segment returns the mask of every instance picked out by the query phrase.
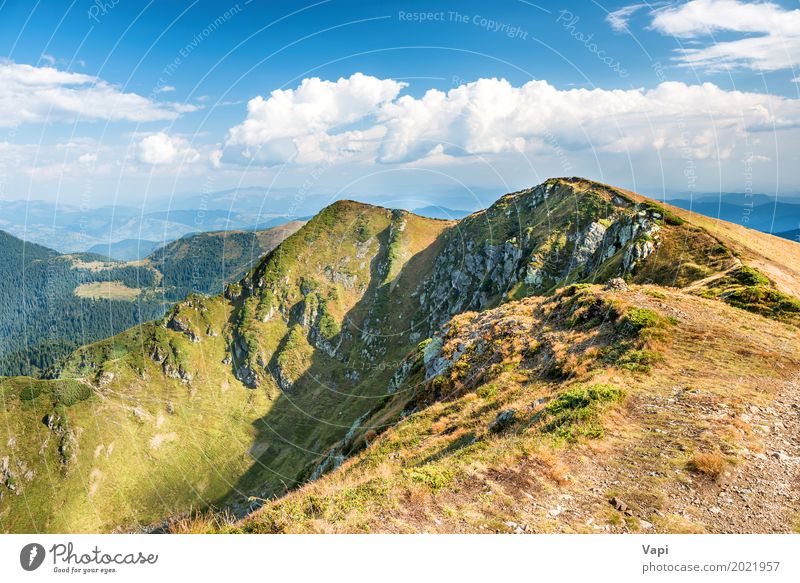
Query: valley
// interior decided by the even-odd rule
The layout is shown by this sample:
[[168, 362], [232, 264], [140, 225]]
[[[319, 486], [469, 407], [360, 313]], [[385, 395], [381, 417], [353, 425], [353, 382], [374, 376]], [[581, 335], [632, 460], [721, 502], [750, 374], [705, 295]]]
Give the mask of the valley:
[[171, 305], [194, 291], [210, 294], [219, 293], [224, 284], [238, 278], [257, 260], [300, 226], [302, 222], [290, 222], [264, 231], [233, 231], [205, 233], [182, 238], [156, 250], [143, 260], [125, 262], [90, 253], [63, 254], [35, 244], [24, 242], [0, 230], [0, 273], [4, 274], [0, 286], [0, 322], [0, 374], [38, 374], [79, 346], [116, 334], [137, 324], [161, 317]]

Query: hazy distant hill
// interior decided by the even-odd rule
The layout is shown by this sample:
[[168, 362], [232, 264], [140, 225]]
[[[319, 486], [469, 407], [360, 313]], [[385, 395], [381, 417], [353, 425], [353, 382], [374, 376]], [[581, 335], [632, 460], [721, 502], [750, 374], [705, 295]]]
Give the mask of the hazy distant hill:
[[[152, 241], [164, 244], [191, 233], [252, 228], [257, 225], [263, 229], [292, 219], [284, 213], [273, 212], [266, 208], [260, 210], [249, 205], [243, 210], [200, 208], [155, 209], [151, 210], [121, 205], [87, 209], [61, 204], [33, 200], [29, 201], [0, 201], [0, 228], [24, 240], [37, 243], [65, 253], [78, 252], [103, 246], [107, 250], [109, 245], [130, 240]], [[197, 197], [185, 201], [198, 204]]]
[[164, 244], [156, 241], [152, 241], [136, 239], [126, 239], [115, 243], [105, 244], [96, 244], [87, 249], [87, 253], [94, 253], [112, 258], [113, 259], [125, 261], [137, 261], [144, 258], [157, 248]]
[[783, 236], [781, 233], [797, 229], [800, 224], [800, 200], [789, 197], [777, 199], [763, 195], [747, 195], [735, 193], [724, 193], [715, 198], [711, 195], [704, 195], [691, 199], [683, 199], [669, 200], [670, 204], [713, 218], [717, 218], [754, 229]]

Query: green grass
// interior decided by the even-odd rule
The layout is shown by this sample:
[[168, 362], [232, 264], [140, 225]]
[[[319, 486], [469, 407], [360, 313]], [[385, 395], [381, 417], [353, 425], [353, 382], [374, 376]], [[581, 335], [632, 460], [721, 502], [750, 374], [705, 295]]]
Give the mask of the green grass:
[[754, 268], [747, 266], [741, 266], [719, 280], [712, 282], [710, 286], [699, 291], [699, 295], [712, 299], [719, 299], [737, 308], [752, 312], [768, 318], [791, 323], [800, 324], [800, 300], [796, 298], [783, 293], [773, 287], [769, 279]]
[[650, 372], [653, 364], [663, 361], [664, 357], [660, 354], [651, 350], [641, 349], [631, 350], [625, 352], [617, 359], [615, 364], [621, 368], [629, 371], [646, 373]]
[[659, 325], [662, 319], [656, 312], [645, 308], [631, 308], [625, 315], [623, 321], [623, 326], [633, 333], [637, 333], [648, 328], [653, 328]]
[[540, 429], [544, 432], [552, 434], [574, 444], [580, 437], [595, 438], [603, 437], [604, 433], [601, 414], [606, 405], [622, 400], [624, 392], [613, 384], [596, 384], [586, 387], [577, 387], [566, 391], [557, 397], [545, 407], [541, 413], [543, 424]]
[[427, 487], [435, 493], [449, 485], [454, 479], [452, 472], [445, 468], [432, 464], [417, 468], [413, 468], [406, 471], [406, 475], [412, 482], [421, 484]]

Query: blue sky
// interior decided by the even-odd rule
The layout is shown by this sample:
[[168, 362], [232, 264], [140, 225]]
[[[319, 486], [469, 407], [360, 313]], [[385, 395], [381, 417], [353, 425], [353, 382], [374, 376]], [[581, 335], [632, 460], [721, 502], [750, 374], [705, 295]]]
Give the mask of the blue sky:
[[449, 205], [463, 192], [465, 208], [477, 205], [474, 193], [499, 193], [537, 183], [552, 175], [579, 174], [651, 193], [750, 189], [775, 194], [800, 192], [798, 156], [800, 16], [796, 3], [700, 0], [643, 4], [619, 2], [376, 2], [332, 0], [327, 2], [207, 1], [138, 2], [122, 0], [58, 2], [0, 1], [0, 199], [39, 198], [82, 204], [136, 203], [181, 193], [244, 186], [263, 186], [358, 198], [436, 200], [446, 192]]

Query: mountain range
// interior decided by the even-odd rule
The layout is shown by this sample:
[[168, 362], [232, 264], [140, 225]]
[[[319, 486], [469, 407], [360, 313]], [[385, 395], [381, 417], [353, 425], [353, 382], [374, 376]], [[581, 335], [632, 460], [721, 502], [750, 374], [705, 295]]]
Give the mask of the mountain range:
[[799, 467], [800, 247], [796, 243], [654, 201], [625, 190], [578, 178], [560, 178], [500, 197], [493, 205], [458, 221], [433, 219], [353, 201], [338, 201], [319, 212], [216, 296], [191, 293], [160, 318], [79, 348], [37, 377], [7, 377], [0, 382], [8, 441], [0, 446], [0, 528], [9, 532], [167, 531], [172, 532], [790, 532], [800, 525], [800, 493], [792, 485]]
[[202, 232], [233, 230], [262, 230], [288, 222], [296, 218], [280, 213], [261, 211], [253, 202], [239, 205], [235, 211], [230, 208], [212, 208], [206, 200], [199, 207], [196, 198], [187, 200], [179, 199], [171, 201], [176, 205], [166, 209], [118, 205], [95, 208], [87, 208], [38, 200], [22, 201], [0, 201], [0, 229], [26, 241], [49, 247], [63, 253], [89, 252], [124, 260], [138, 260], [146, 256], [150, 250], [184, 236]]
[[[95, 208], [85, 208], [39, 200], [21, 201], [0, 201], [0, 228], [24, 240], [46, 246], [63, 253], [89, 252], [125, 261], [136, 261], [144, 258], [155, 249], [173, 240], [200, 232], [230, 230], [264, 230], [292, 220], [307, 220], [323, 206], [332, 202], [331, 197], [318, 193], [302, 193], [289, 189], [267, 189], [259, 187], [244, 187], [216, 192], [173, 195], [166, 204], [156, 197], [139, 208], [122, 204]], [[691, 196], [679, 194], [668, 200], [670, 204], [713, 218], [717, 218], [794, 240], [800, 223], [800, 197], [789, 195], [779, 197], [762, 194], [728, 193], [696, 193]], [[409, 204], [412, 213], [425, 217], [452, 220], [462, 219], [473, 212], [439, 204], [420, 207]], [[444, 191], [437, 198], [463, 204], [464, 193]], [[483, 206], [486, 195], [472, 193], [474, 205]], [[421, 194], [407, 200], [424, 200], [430, 196]]]
[[771, 233], [781, 236], [783, 232], [797, 230], [800, 225], [800, 200], [787, 198], [782, 200], [760, 195], [747, 196], [742, 194], [725, 193], [716, 198], [706, 196], [692, 199], [680, 199], [670, 200], [670, 204], [710, 217], [720, 219], [764, 232]]

